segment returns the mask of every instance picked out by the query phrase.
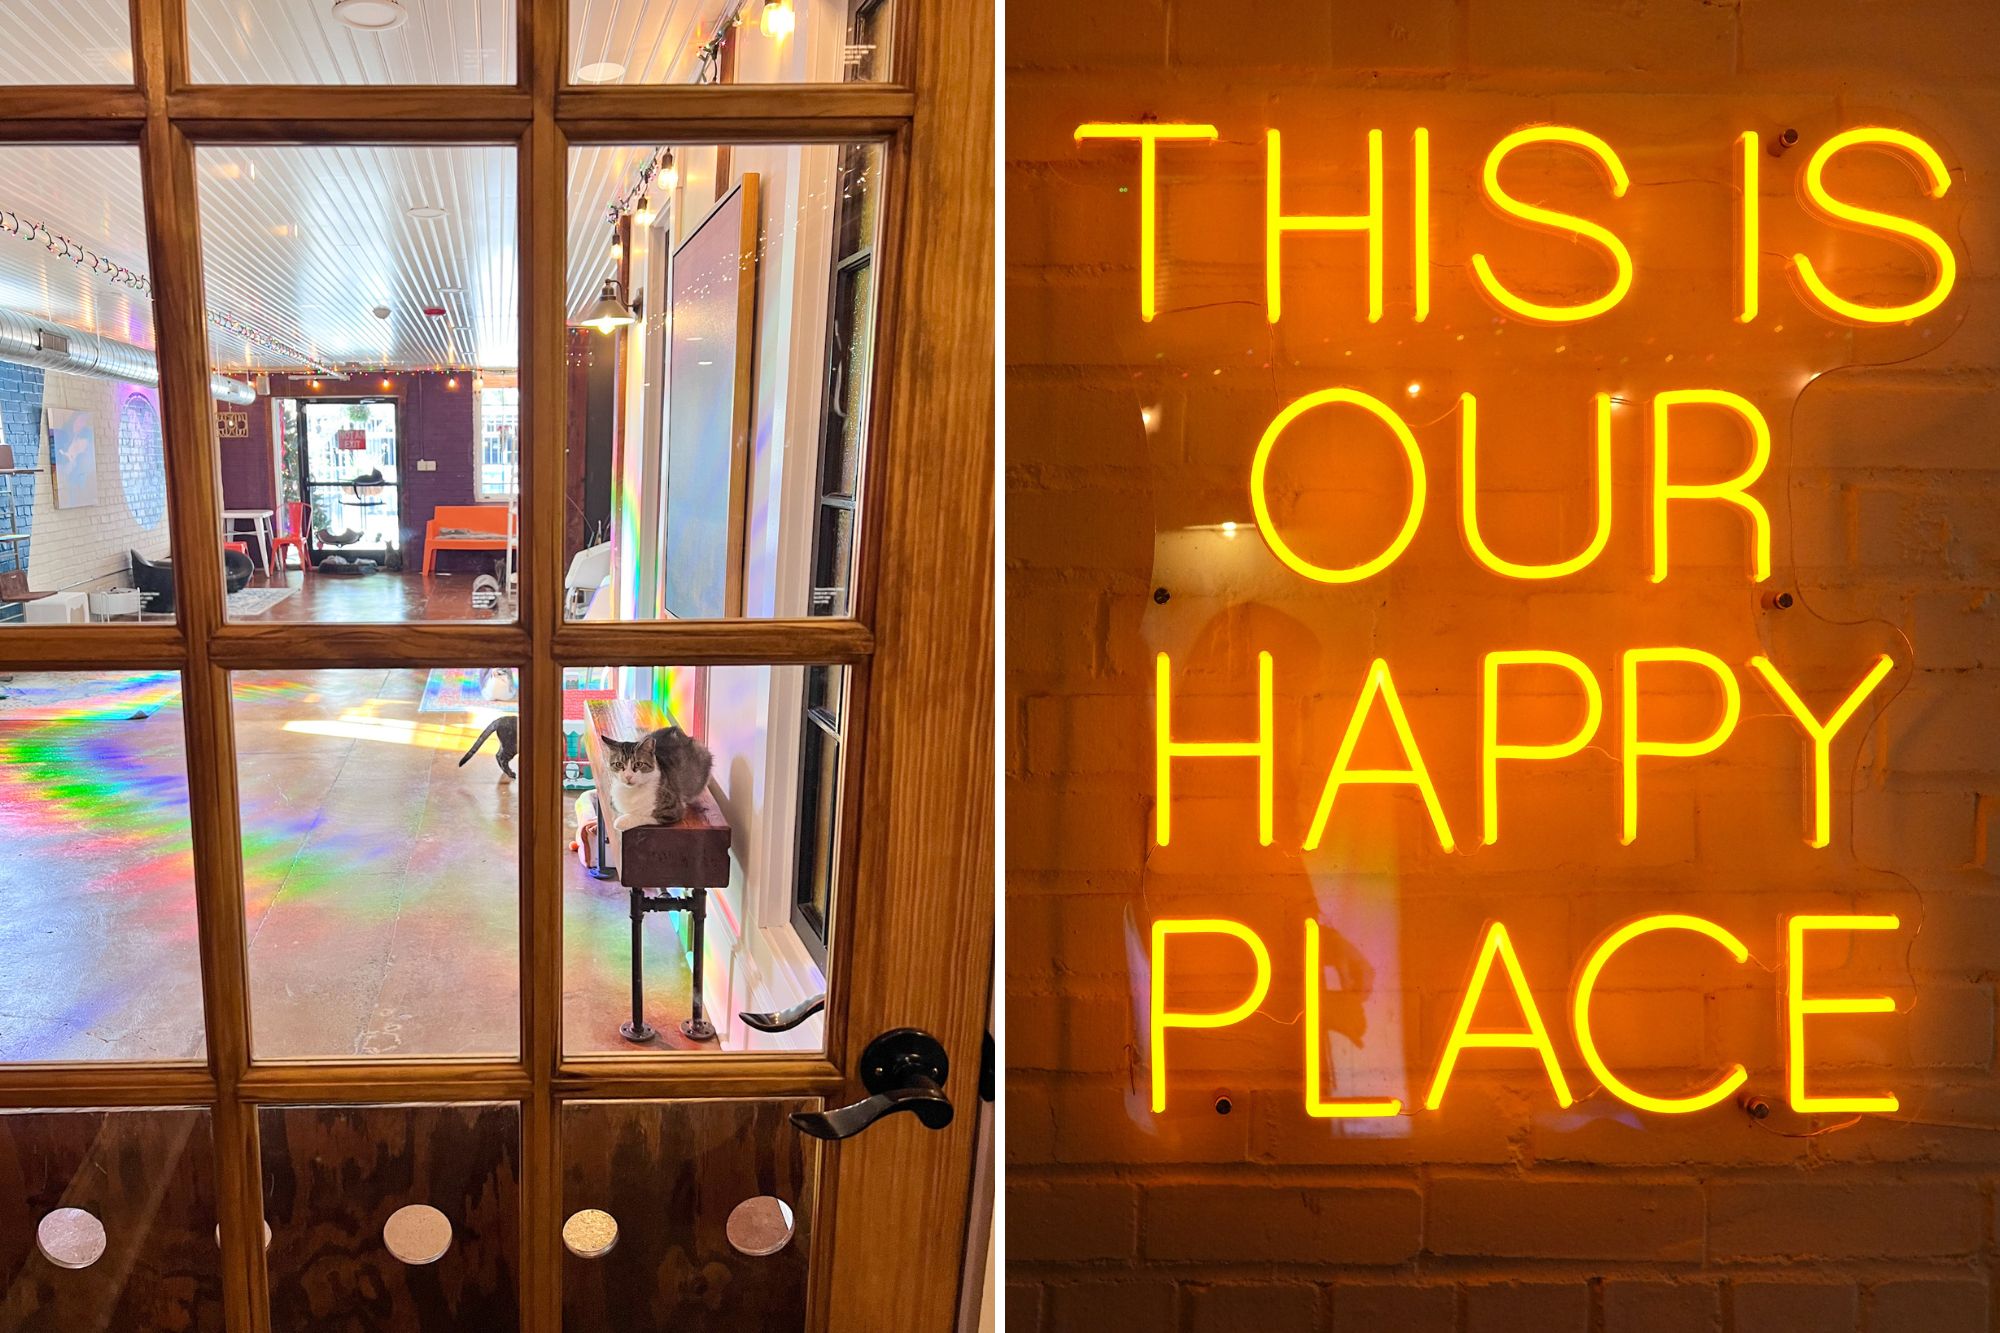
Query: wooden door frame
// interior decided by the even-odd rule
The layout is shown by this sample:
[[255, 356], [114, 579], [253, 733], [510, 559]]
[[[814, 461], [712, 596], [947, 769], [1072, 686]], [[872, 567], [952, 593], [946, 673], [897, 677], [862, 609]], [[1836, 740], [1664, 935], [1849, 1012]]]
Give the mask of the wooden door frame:
[[[199, 1105], [212, 1110], [227, 1333], [270, 1333], [257, 1108], [269, 1104], [508, 1100], [522, 1107], [522, 1328], [561, 1328], [560, 1103], [589, 1097], [852, 1096], [860, 1051], [879, 1029], [912, 1024], [936, 1032], [955, 1059], [948, 1090], [962, 1111], [950, 1130], [931, 1134], [904, 1115], [824, 1152], [808, 1327], [941, 1331], [954, 1320], [973, 1182], [979, 1054], [990, 993], [994, 879], [993, 784], [993, 38], [990, 2], [901, 0], [892, 64], [903, 82], [813, 86], [566, 87], [567, 7], [558, 0], [517, 0], [518, 80], [509, 87], [197, 86], [189, 76], [185, 0], [130, 0], [134, 85], [0, 88], [0, 142], [136, 144], [141, 153], [173, 543], [181, 553], [174, 624], [22, 627], [0, 633], [0, 669], [181, 671], [206, 1054], [204, 1064], [49, 1064], [0, 1067], [0, 1110]], [[520, 618], [516, 623], [273, 626], [226, 623], [222, 561], [205, 559], [222, 510], [194, 161], [197, 144], [337, 142], [513, 145], [517, 149], [522, 415]], [[855, 603], [848, 618], [571, 625], [560, 620], [567, 405], [565, 252], [569, 146], [597, 142], [831, 142], [868, 138], [886, 141], [881, 307]], [[836, 988], [824, 1055], [566, 1059], [561, 1050], [562, 949], [561, 672], [563, 665], [849, 664], [862, 695], [845, 781], [866, 821], [848, 823], [849, 892], [830, 979]], [[520, 1052], [514, 1059], [253, 1061], [231, 670], [441, 666], [519, 666], [523, 744], [519, 862]]]

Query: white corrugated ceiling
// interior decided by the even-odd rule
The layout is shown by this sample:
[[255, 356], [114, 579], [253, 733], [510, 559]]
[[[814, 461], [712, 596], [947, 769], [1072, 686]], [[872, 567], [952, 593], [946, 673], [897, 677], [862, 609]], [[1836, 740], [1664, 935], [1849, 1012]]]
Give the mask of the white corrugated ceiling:
[[[196, 159], [210, 311], [263, 334], [262, 341], [215, 329], [211, 349], [218, 369], [296, 367], [304, 354], [331, 364], [404, 368], [440, 365], [507, 367], [518, 362], [515, 161], [511, 147], [205, 147]], [[405, 0], [411, 18], [388, 34], [360, 34], [331, 17], [331, 0], [188, 0], [193, 76], [199, 81], [285, 84], [508, 83], [515, 77], [514, 0]], [[151, 348], [151, 311], [143, 295], [23, 235], [6, 234], [10, 215], [42, 224], [121, 266], [148, 273], [137, 151], [114, 147], [0, 146], [0, 302]], [[0, 3], [0, 84], [130, 81], [132, 72], [125, 0], [68, 0], [59, 4]], [[686, 79], [696, 51], [730, 0], [572, 0], [572, 64], [619, 63], [618, 82]], [[569, 288], [572, 313], [590, 303], [610, 265], [604, 210], [632, 182], [652, 147], [578, 149], [571, 159]], [[444, 209], [441, 218], [411, 216], [423, 207]]]

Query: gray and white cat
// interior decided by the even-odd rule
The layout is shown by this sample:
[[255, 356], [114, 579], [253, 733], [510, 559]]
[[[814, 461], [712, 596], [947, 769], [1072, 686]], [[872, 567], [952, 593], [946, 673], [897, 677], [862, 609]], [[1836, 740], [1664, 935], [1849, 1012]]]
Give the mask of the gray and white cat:
[[614, 814], [612, 827], [619, 832], [635, 826], [677, 823], [705, 788], [714, 761], [706, 747], [678, 727], [657, 729], [637, 741], [621, 741], [606, 736], [603, 741], [606, 762], [611, 774], [610, 789]]
[[511, 779], [517, 776], [510, 763], [518, 753], [518, 717], [512, 714], [504, 714], [491, 721], [473, 742], [458, 762], [462, 768], [483, 745], [489, 736], [498, 736], [496, 759], [503, 774]]

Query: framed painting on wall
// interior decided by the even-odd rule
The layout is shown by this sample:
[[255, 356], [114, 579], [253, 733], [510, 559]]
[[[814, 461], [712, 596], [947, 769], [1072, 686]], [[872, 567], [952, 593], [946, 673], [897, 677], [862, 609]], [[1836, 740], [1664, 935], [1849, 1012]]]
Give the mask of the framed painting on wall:
[[741, 616], [757, 266], [758, 174], [746, 173], [674, 251], [669, 280], [670, 319], [660, 584], [662, 611], [676, 619]]
[[93, 416], [87, 412], [50, 408], [46, 413], [55, 504], [59, 510], [94, 506], [97, 502], [97, 460]]

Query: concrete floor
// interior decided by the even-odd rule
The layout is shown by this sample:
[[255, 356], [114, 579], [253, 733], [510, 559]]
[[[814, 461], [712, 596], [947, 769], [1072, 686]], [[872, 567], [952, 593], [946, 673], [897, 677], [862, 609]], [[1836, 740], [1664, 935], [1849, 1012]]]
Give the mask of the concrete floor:
[[[234, 681], [255, 1053], [262, 1058], [513, 1054], [518, 1040], [517, 784], [503, 780], [488, 750], [460, 769], [457, 760], [490, 711], [419, 712], [428, 672], [362, 671], [240, 674]], [[0, 1026], [0, 1061], [198, 1059], [202, 1043], [181, 708], [172, 678], [120, 678], [109, 702], [84, 699], [62, 710], [91, 720], [19, 720], [0, 710]], [[629, 1009], [629, 927], [623, 890], [591, 879], [565, 854], [566, 1018], [570, 1051], [631, 1052], [615, 1030]], [[684, 1045], [673, 1025], [686, 1012], [687, 970], [665, 919], [648, 921], [648, 1017], [669, 1035], [657, 1045]], [[142, 720], [112, 720], [134, 692], [149, 689], [167, 701]]]

